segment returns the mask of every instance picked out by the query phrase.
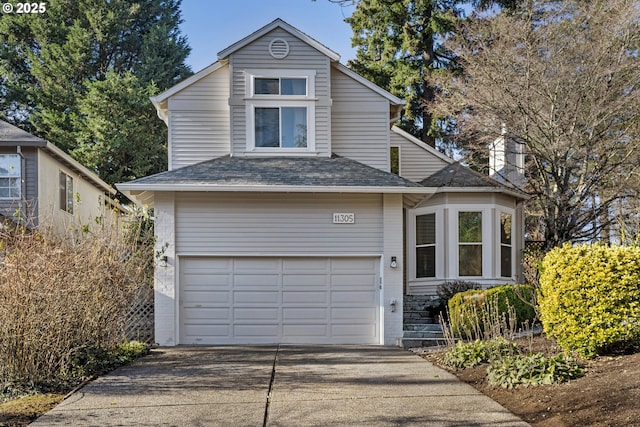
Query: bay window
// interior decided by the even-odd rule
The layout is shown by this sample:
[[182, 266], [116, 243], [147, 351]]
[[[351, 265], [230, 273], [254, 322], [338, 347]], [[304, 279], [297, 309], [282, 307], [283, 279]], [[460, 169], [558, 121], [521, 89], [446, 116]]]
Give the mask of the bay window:
[[500, 263], [501, 277], [512, 277], [512, 215], [507, 213], [501, 212], [500, 215]]

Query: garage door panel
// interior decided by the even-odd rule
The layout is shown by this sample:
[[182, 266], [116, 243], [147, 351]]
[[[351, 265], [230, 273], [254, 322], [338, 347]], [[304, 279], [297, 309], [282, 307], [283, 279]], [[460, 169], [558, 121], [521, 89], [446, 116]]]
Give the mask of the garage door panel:
[[378, 283], [379, 259], [373, 258], [247, 257], [228, 258], [186, 257], [180, 261], [180, 342], [186, 344], [261, 344], [284, 343], [309, 344], [380, 344], [380, 318]]
[[333, 336], [342, 337], [360, 338], [363, 337], [375, 338], [377, 336], [377, 332], [376, 328], [372, 325], [368, 324], [331, 324], [331, 333]]
[[285, 291], [282, 293], [283, 297], [283, 304], [298, 304], [315, 305], [320, 304], [324, 306], [328, 304], [329, 300], [328, 296], [328, 292], [313, 292], [309, 291], [305, 292], [293, 292]]
[[231, 303], [231, 291], [210, 291], [200, 290], [192, 291], [190, 290], [183, 293], [182, 299], [181, 301], [183, 305], [196, 305], [214, 304], [218, 305], [223, 304], [227, 305]]
[[373, 308], [331, 308], [331, 318], [332, 322], [340, 323], [344, 323], [348, 322], [353, 323], [374, 323], [377, 317], [377, 310]]
[[276, 308], [235, 308], [233, 311], [233, 320], [241, 322], [248, 322], [264, 321], [264, 320], [277, 322], [279, 319], [279, 310]]
[[307, 274], [307, 275], [299, 273], [293, 274], [283, 274], [282, 280], [284, 288], [307, 288], [311, 287], [315, 288], [320, 287], [327, 287], [328, 285], [327, 272], [319, 273]]
[[263, 305], [267, 304], [271, 305], [275, 304], [279, 304], [279, 292], [275, 291], [268, 292], [248, 291], [236, 291], [233, 295], [233, 300], [234, 304], [242, 304]]
[[283, 308], [283, 320], [285, 325], [294, 324], [303, 324], [320, 323], [327, 324], [329, 319], [329, 310], [326, 308]]
[[196, 321], [196, 323], [203, 323], [203, 321], [209, 321], [212, 323], [225, 322], [229, 319], [230, 311], [232, 311], [228, 308], [221, 308], [199, 307], [191, 307], [188, 309], [183, 311], [183, 316], [184, 320], [192, 321]]
[[[328, 337], [328, 326], [325, 324], [316, 324], [310, 325], [306, 324], [304, 325], [284, 325], [283, 330], [283, 335], [290, 337], [297, 337], [301, 338], [308, 337]], [[303, 341], [297, 341], [300, 342], [305, 342]]]
[[234, 335], [237, 337], [252, 337], [263, 338], [272, 337], [272, 338], [280, 336], [279, 325], [277, 324], [253, 324], [247, 325], [239, 324], [235, 324], [233, 327]]
[[361, 307], [363, 306], [370, 307], [377, 302], [378, 297], [372, 292], [361, 291], [345, 292], [341, 292], [335, 291], [331, 293], [331, 297], [330, 302], [331, 306], [348, 306]]
[[281, 280], [279, 274], [267, 273], [253, 273], [249, 274], [245, 273], [236, 273], [233, 277], [233, 284], [235, 288], [245, 288], [257, 289], [268, 288], [279, 289]]
[[190, 324], [185, 327], [184, 335], [191, 338], [191, 343], [197, 341], [204, 344], [207, 337], [211, 337], [215, 338], [220, 337], [226, 337], [230, 336], [231, 326], [227, 324], [213, 324], [209, 323], [205, 324], [199, 324]]

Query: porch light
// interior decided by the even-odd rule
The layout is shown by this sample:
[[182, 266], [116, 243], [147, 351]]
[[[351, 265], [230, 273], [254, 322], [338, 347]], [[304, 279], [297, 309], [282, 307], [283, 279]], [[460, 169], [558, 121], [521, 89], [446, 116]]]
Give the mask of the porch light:
[[159, 266], [162, 267], [167, 267], [168, 265], [168, 257], [167, 255], [163, 255], [160, 259]]
[[393, 268], [397, 268], [398, 264], [397, 263], [397, 258], [396, 256], [392, 256], [391, 258], [390, 267]]

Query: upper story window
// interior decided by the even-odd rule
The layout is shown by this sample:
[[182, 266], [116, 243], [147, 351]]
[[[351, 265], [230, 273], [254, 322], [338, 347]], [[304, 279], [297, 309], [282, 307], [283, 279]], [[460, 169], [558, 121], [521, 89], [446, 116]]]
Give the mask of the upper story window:
[[0, 199], [19, 199], [21, 196], [21, 157], [17, 154], [4, 154], [0, 156]]
[[246, 106], [247, 150], [257, 152], [297, 153], [315, 150], [315, 72], [306, 70], [246, 70]]

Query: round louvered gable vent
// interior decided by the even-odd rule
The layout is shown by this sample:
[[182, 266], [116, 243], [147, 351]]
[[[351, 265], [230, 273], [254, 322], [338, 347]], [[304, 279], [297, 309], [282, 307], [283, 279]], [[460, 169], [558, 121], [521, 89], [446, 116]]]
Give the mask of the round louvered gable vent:
[[269, 47], [269, 51], [272, 57], [279, 59], [283, 59], [288, 55], [289, 51], [289, 45], [285, 40], [281, 39], [275, 39], [270, 42]]

